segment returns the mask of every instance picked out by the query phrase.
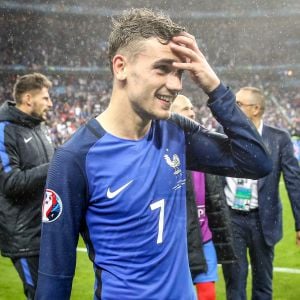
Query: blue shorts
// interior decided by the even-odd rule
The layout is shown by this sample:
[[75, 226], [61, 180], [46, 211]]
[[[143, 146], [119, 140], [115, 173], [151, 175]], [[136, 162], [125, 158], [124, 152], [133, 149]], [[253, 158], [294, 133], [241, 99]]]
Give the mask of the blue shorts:
[[214, 245], [212, 241], [206, 242], [208, 243], [203, 244], [203, 248], [204, 254], [208, 268], [206, 273], [201, 273], [195, 277], [193, 281], [195, 283], [193, 284], [204, 282], [214, 282], [218, 280], [218, 275], [217, 258], [215, 249]]

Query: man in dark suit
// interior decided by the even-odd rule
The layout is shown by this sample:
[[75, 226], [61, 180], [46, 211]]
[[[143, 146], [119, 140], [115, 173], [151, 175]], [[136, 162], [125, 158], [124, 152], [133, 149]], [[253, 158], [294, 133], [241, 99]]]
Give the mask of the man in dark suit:
[[300, 170], [298, 162], [294, 155], [292, 142], [288, 133], [281, 129], [269, 126], [263, 123], [263, 116], [265, 108], [265, 98], [263, 92], [259, 89], [251, 87], [244, 87], [236, 94], [236, 103], [254, 124], [261, 135], [266, 146], [270, 152], [273, 163], [273, 171], [267, 176], [258, 180], [228, 178], [224, 179], [226, 199], [229, 206], [233, 230], [235, 251], [238, 257], [237, 263], [223, 265], [223, 272], [226, 284], [227, 300], [247, 300], [246, 291], [248, 268], [247, 249], [249, 253], [252, 271], [252, 299], [259, 300], [272, 300], [272, 287], [274, 246], [282, 237], [282, 205], [279, 194], [279, 183], [282, 172], [295, 220], [296, 242], [300, 247]]

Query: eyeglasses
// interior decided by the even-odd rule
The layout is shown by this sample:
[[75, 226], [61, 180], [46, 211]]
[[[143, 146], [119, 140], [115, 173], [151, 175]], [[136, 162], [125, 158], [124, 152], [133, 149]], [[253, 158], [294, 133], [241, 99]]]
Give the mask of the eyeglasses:
[[249, 106], [255, 106], [258, 104], [245, 104], [239, 101], [236, 101], [236, 103], [239, 107], [246, 106], [246, 107]]

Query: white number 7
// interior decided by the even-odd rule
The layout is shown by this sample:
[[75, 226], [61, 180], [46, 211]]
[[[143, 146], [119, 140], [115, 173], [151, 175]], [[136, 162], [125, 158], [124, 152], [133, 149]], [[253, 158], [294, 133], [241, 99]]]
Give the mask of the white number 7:
[[160, 208], [159, 220], [158, 227], [158, 231], [157, 244], [158, 244], [162, 243], [163, 237], [164, 219], [164, 210], [165, 200], [163, 199], [160, 200], [151, 204], [150, 206], [151, 210], [154, 210]]

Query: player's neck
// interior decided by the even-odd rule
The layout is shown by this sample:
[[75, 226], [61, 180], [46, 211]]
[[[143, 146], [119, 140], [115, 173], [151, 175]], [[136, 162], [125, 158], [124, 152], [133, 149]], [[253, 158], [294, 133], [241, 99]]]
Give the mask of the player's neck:
[[109, 106], [103, 113], [99, 115], [96, 119], [107, 132], [117, 137], [127, 139], [134, 140], [138, 140], [142, 138], [146, 135], [149, 130], [151, 125], [151, 121], [145, 121], [140, 119], [135, 115], [127, 114], [124, 111], [120, 112], [120, 110]]

